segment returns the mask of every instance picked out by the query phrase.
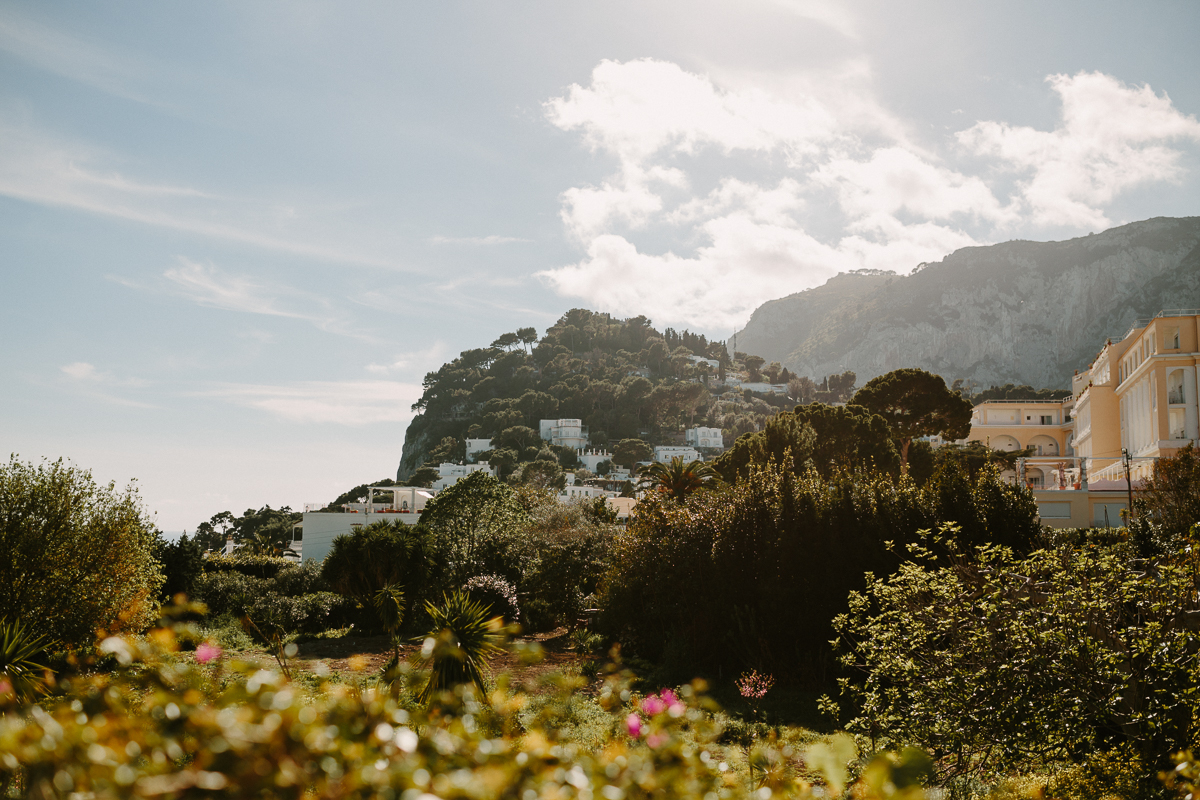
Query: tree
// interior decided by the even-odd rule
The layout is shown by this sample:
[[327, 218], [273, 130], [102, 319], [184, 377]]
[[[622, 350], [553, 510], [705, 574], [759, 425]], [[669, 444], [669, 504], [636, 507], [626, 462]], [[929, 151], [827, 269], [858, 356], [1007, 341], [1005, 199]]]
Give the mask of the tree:
[[422, 466], [413, 473], [406, 482], [407, 485], [425, 488], [431, 487], [440, 477], [440, 472], [436, 468], [429, 466]]
[[748, 355], [742, 360], [748, 371], [748, 378], [750, 383], [759, 382], [763, 376], [760, 373], [760, 369], [766, 362], [764, 358], [756, 355]]
[[682, 501], [697, 490], [719, 483], [720, 477], [711, 465], [695, 460], [685, 463], [682, 457], [673, 457], [669, 465], [656, 462], [645, 466], [640, 472], [639, 488], [661, 492], [671, 499]]
[[529, 347], [538, 341], [538, 336], [535, 328], [531, 327], [523, 327], [516, 330], [516, 335], [524, 346], [527, 352], [529, 352]]
[[513, 489], [483, 471], [475, 471], [443, 490], [428, 502], [422, 514], [422, 522], [434, 531], [447, 566], [451, 585], [460, 586], [472, 576], [484, 574], [499, 574], [511, 580], [519, 579], [519, 569], [512, 554], [512, 539], [527, 516]]
[[531, 486], [540, 490], [562, 490], [566, 484], [566, 476], [562, 468], [557, 461], [539, 459], [528, 463], [521, 469], [520, 482], [525, 485]]
[[919, 369], [907, 368], [893, 371], [873, 379], [855, 394], [850, 403], [864, 407], [886, 419], [899, 446], [902, 471], [906, 470], [909, 445], [915, 437], [930, 435], [941, 435], [952, 440], [965, 438], [969, 433], [972, 407], [968, 401], [948, 388], [941, 377]]
[[165, 579], [160, 592], [160, 601], [169, 602], [179, 593], [191, 595], [196, 580], [201, 574], [203, 567], [203, 554], [199, 541], [189, 537], [185, 534], [175, 541], [167, 541], [157, 534], [154, 543], [154, 557], [159, 563]]
[[[322, 564], [322, 576], [332, 590], [362, 605], [374, 609], [379, 592], [389, 587], [396, 588], [403, 587], [403, 594], [411, 607], [427, 596], [435, 577], [433, 549], [430, 532], [423, 526], [407, 526], [400, 522], [384, 520], [372, 523], [334, 540], [329, 554]], [[387, 620], [381, 617], [379, 621], [386, 626]]]
[[1200, 522], [1200, 452], [1190, 443], [1172, 457], [1159, 459], [1156, 463], [1152, 478], [1148, 481], [1142, 494], [1146, 508], [1169, 537], [1179, 539], [1186, 535], [1191, 526]]
[[620, 441], [614, 448], [612, 462], [627, 469], [632, 470], [635, 465], [640, 462], [650, 461], [653, 457], [653, 449], [645, 441], [635, 438], [628, 438]]
[[36, 465], [19, 462], [14, 454], [7, 465], [0, 465], [0, 617], [13, 622], [19, 620], [64, 646], [73, 648], [91, 643], [98, 629], [111, 633], [125, 630], [140, 631], [155, 619], [159, 591], [164, 580], [159, 563], [154, 558], [155, 529], [133, 487], [119, 493], [113, 484], [98, 486], [89, 472], [66, 464], [61, 460]]

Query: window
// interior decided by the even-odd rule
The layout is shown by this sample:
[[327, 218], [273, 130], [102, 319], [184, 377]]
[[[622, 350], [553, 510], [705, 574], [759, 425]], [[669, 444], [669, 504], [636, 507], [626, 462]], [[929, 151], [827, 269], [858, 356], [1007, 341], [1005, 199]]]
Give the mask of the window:
[[1167, 349], [1180, 349], [1180, 332], [1178, 327], [1175, 328], [1168, 329], [1164, 337], [1164, 347]]
[[1052, 415], [1043, 415], [1040, 417], [1042, 425], [1054, 425], [1054, 419]]

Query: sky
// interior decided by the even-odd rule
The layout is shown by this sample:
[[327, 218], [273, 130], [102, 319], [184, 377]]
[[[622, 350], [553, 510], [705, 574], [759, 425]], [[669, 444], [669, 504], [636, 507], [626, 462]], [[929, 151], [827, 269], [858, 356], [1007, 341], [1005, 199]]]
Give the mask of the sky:
[[1200, 214], [1200, 5], [1193, 2], [833, 2], [797, 0], [445, 3], [343, 2], [0, 2], [0, 444], [23, 461], [64, 458], [121, 487], [132, 481], [164, 532], [190, 531], [219, 511], [327, 502], [353, 485], [394, 475], [422, 377], [458, 353], [530, 324], [542, 331], [570, 307], [586, 307], [726, 339], [760, 305], [853, 269], [910, 270], [962, 247], [1018, 239], [1061, 240], [1144, 218]]

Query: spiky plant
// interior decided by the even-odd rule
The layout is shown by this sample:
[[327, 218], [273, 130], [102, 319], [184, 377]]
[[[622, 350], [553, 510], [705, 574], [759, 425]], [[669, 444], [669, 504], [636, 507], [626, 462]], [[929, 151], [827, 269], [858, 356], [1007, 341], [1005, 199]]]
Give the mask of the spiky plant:
[[698, 489], [720, 482], [720, 477], [711, 465], [695, 460], [685, 463], [681, 457], [674, 457], [669, 464], [653, 463], [642, 468], [639, 473], [640, 478], [638, 489], [660, 491], [672, 498], [681, 501]]
[[372, 598], [375, 609], [382, 626], [391, 637], [393, 642], [393, 663], [399, 663], [399, 631], [403, 622], [406, 606], [403, 588], [396, 584], [389, 583], [377, 590]]
[[440, 692], [460, 684], [473, 683], [482, 693], [487, 672], [487, 658], [500, 651], [502, 621], [497, 617], [489, 617], [488, 609], [480, 603], [472, 601], [466, 592], [457, 591], [444, 596], [444, 605], [425, 604], [433, 624], [424, 641], [420, 657], [429, 665], [429, 679], [417, 699], [426, 704]]
[[26, 701], [47, 691], [44, 675], [50, 668], [36, 660], [48, 644], [48, 640], [41, 635], [37, 635], [18, 621], [9, 622], [0, 617], [0, 684], [8, 683], [18, 700]]

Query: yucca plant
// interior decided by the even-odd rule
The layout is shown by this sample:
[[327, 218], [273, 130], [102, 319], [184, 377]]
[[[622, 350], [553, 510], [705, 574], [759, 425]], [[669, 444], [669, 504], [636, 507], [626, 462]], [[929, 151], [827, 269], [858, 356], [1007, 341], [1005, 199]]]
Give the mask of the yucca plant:
[[399, 663], [399, 631], [403, 622], [406, 609], [406, 605], [403, 588], [396, 584], [388, 583], [374, 593], [372, 600], [381, 625], [392, 638], [393, 646], [393, 663]]
[[417, 698], [421, 703], [428, 703], [437, 693], [460, 684], [473, 683], [482, 693], [487, 672], [487, 659], [500, 651], [502, 620], [498, 617], [489, 617], [488, 609], [480, 603], [472, 601], [466, 593], [458, 591], [443, 597], [444, 605], [425, 604], [433, 625], [424, 638], [420, 657], [429, 665], [429, 679]]
[[19, 701], [27, 701], [47, 690], [45, 674], [50, 668], [36, 660], [49, 642], [44, 636], [38, 635], [17, 621], [10, 622], [0, 617], [0, 694], [4, 693], [2, 684], [7, 683]]

